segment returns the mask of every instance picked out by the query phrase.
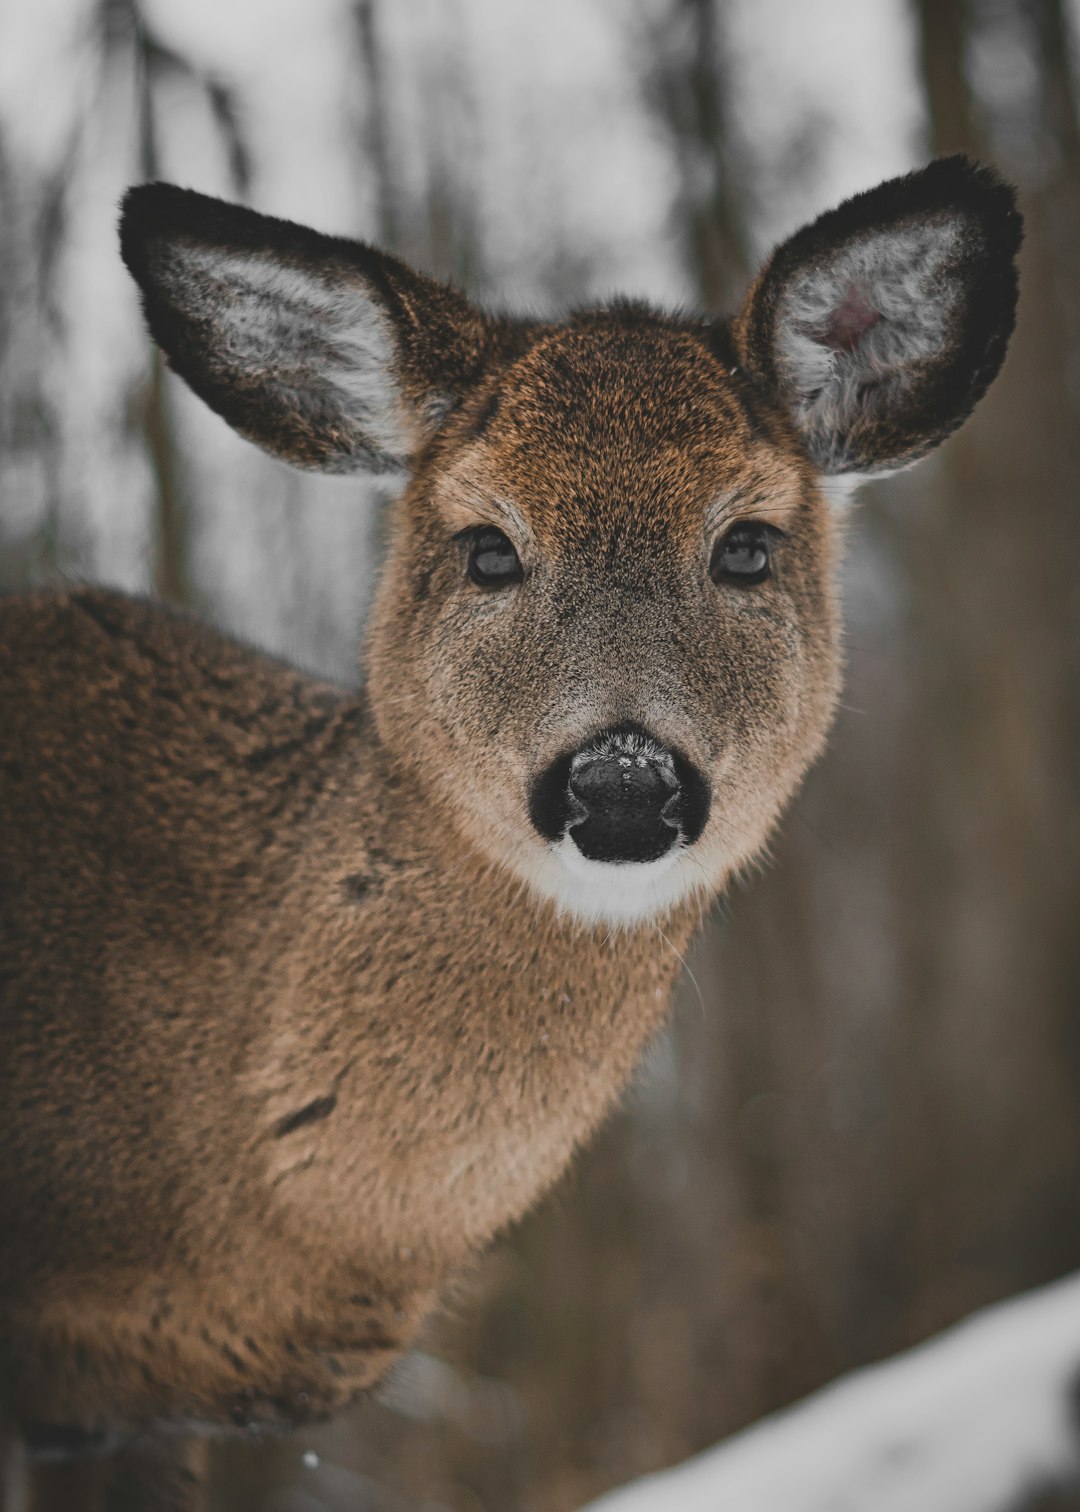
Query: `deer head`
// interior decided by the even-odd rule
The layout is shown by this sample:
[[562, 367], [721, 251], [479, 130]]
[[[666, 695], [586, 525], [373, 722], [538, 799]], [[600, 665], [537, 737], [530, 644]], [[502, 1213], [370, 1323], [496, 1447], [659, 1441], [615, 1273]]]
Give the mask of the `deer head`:
[[123, 255], [142, 289], [149, 326], [177, 373], [235, 429], [286, 462], [327, 471], [390, 474], [403, 479], [366, 656], [372, 703], [381, 740], [473, 849], [582, 921], [635, 921], [666, 910], [696, 891], [713, 892], [758, 850], [824, 739], [836, 700], [840, 663], [834, 578], [844, 514], [838, 502], [862, 477], [906, 466], [961, 424], [999, 369], [1013, 323], [1020, 222], [1011, 191], [990, 171], [951, 157], [853, 198], [794, 235], [767, 260], [733, 321], [669, 316], [627, 301], [542, 323], [494, 316], [386, 254], [162, 184], [133, 190], [124, 205]]

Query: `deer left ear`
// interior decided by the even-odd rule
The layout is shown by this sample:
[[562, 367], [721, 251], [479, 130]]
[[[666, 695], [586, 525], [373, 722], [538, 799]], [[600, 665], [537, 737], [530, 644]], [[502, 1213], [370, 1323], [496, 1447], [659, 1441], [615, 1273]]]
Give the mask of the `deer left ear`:
[[774, 252], [751, 288], [732, 328], [739, 362], [791, 418], [814, 464], [825, 474], [857, 476], [897, 469], [921, 457], [962, 423], [999, 371], [1014, 323], [1017, 288], [1015, 259], [1023, 233], [1013, 190], [993, 172], [962, 157], [950, 157], [854, 197], [798, 232]]

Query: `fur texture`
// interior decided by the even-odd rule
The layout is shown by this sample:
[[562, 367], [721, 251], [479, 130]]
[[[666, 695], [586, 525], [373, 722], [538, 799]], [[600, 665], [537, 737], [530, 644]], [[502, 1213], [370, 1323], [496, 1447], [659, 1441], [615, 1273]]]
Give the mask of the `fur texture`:
[[395, 370], [395, 349], [392, 328], [377, 299], [363, 283], [337, 287], [301, 268], [285, 266], [265, 257], [209, 248], [179, 246], [162, 255], [157, 269], [161, 287], [176, 304], [197, 308], [215, 325], [215, 350], [227, 353], [232, 385], [264, 390], [276, 411], [307, 416], [307, 423], [340, 438], [322, 471], [404, 472], [415, 442]]
[[794, 419], [812, 454], [827, 473], [844, 471], [846, 436], [871, 405], [895, 408], [905, 390], [933, 365], [948, 341], [964, 292], [947, 274], [962, 234], [958, 221], [943, 219], [859, 239], [841, 250], [826, 269], [811, 267], [792, 277], [781, 298], [777, 342], [777, 365], [792, 406]]

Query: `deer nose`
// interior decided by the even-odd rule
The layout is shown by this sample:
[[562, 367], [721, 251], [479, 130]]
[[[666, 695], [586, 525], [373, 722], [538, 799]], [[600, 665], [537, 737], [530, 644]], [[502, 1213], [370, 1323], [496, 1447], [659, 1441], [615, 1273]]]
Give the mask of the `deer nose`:
[[567, 835], [584, 858], [611, 863], [657, 861], [679, 843], [690, 844], [700, 836], [708, 814], [709, 792], [707, 780], [684, 756], [666, 746], [640, 726], [622, 725], [602, 731], [585, 745], [558, 758], [535, 780], [529, 808], [534, 825], [545, 838], [556, 842]]

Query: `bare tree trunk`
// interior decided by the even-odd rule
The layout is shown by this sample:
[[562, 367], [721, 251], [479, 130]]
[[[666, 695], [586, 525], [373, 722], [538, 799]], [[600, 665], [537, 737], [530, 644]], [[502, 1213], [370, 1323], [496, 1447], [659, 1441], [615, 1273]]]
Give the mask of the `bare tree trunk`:
[[400, 229], [389, 135], [390, 121], [376, 14], [376, 0], [354, 0], [351, 11], [353, 31], [365, 88], [363, 119], [361, 129], [361, 148], [365, 171], [374, 173], [377, 201], [377, 240], [395, 250], [399, 247]]
[[749, 266], [739, 145], [733, 141], [727, 105], [729, 92], [725, 70], [725, 44], [718, 0], [673, 0], [670, 12], [643, 41], [646, 92], [673, 145], [680, 172], [677, 225], [683, 236], [685, 261], [706, 308], [719, 314], [726, 311], [748, 278]]
[[143, 397], [141, 427], [149, 455], [156, 484], [156, 515], [157, 523], [154, 570], [154, 589], [159, 598], [183, 605], [192, 601], [188, 565], [190, 518], [181, 492], [178, 460], [163, 357], [156, 348], [150, 357], [150, 371]]
[[[168, 387], [161, 355], [154, 351], [145, 385], [136, 395], [134, 414], [148, 452], [155, 483], [153, 587], [160, 598], [183, 604], [191, 601], [189, 566], [191, 519], [183, 494]], [[161, 156], [155, 104], [155, 78], [161, 70], [175, 74], [192, 72], [182, 60], [159, 46], [149, 31], [139, 0], [100, 0], [99, 19], [103, 60], [103, 87], [108, 89], [113, 76], [119, 75], [135, 94], [136, 156], [141, 180], [150, 182], [161, 176]]]

